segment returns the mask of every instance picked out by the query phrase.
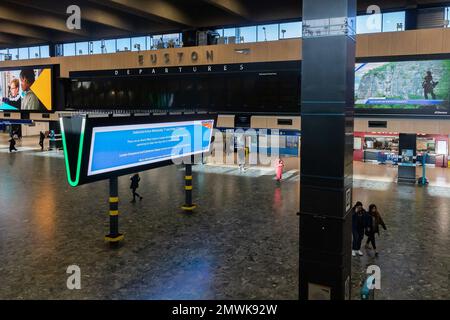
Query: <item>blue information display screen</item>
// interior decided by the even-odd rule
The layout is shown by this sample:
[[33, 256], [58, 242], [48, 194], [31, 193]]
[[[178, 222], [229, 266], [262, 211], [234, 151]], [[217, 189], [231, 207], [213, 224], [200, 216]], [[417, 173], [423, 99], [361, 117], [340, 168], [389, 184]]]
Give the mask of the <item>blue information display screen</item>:
[[114, 126], [93, 128], [89, 159], [88, 172], [88, 176], [92, 176], [98, 174], [169, 160], [176, 160], [184, 157], [209, 151], [214, 125], [214, 120], [195, 120], [190, 121]]

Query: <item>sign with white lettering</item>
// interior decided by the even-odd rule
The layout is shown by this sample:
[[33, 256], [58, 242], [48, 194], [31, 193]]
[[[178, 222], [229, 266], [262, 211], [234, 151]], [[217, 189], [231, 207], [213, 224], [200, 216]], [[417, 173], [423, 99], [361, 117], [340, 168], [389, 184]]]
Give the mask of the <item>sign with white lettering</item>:
[[218, 116], [214, 114], [194, 114], [185, 115], [93, 118], [84, 116], [64, 117], [60, 119], [64, 152], [68, 182], [73, 187], [83, 184], [168, 165], [181, 163], [183, 159], [209, 151], [214, 127]]

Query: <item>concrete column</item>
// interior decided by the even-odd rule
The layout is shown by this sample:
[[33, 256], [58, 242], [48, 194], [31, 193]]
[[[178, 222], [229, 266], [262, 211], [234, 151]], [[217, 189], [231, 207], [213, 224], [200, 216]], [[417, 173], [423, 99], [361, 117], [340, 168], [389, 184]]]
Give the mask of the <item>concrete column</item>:
[[300, 225], [300, 299], [349, 299], [351, 287], [351, 221], [352, 193], [354, 78], [355, 52], [356, 0], [303, 0], [302, 80], [301, 85], [302, 104], [301, 108], [302, 132], [301, 155]]

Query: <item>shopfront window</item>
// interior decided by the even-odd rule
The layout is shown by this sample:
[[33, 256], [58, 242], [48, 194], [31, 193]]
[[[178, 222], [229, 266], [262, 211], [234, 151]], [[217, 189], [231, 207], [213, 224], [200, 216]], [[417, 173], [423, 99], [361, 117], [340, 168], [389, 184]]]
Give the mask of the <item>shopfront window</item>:
[[384, 163], [388, 162], [396, 163], [399, 149], [399, 135], [385, 135], [381, 134], [379, 135], [373, 134], [375, 135], [366, 135], [364, 138], [364, 143], [363, 147], [364, 151], [363, 159], [367, 162]]
[[436, 142], [434, 138], [424, 137], [418, 137], [417, 140], [417, 150], [418, 152], [422, 152], [435, 153], [436, 149]]

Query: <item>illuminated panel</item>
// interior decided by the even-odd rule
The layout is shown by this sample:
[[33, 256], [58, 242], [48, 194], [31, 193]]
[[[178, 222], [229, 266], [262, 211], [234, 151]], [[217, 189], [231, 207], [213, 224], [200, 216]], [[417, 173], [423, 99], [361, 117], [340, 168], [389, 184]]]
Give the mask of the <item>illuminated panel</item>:
[[209, 151], [214, 124], [214, 120], [194, 120], [190, 121], [173, 122], [116, 126], [98, 127], [93, 128], [92, 134], [88, 168], [88, 176], [93, 176], [99, 174], [151, 164], [169, 160], [175, 160], [188, 156], [202, 153]]

